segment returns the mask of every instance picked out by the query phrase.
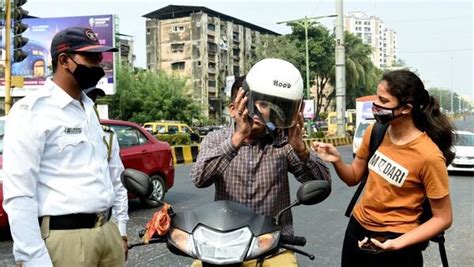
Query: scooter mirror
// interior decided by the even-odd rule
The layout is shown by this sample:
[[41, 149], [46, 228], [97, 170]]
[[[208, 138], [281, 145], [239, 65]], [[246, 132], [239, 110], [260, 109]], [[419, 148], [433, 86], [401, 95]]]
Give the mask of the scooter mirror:
[[303, 183], [300, 187], [297, 192], [297, 198], [299, 203], [305, 205], [313, 205], [321, 202], [327, 198], [330, 194], [331, 190], [331, 186], [327, 181], [321, 180], [314, 180]]
[[152, 183], [148, 175], [140, 171], [133, 169], [128, 168], [123, 171], [121, 175], [121, 179], [122, 183], [127, 190], [132, 193], [140, 197], [148, 197], [152, 194], [153, 190]]

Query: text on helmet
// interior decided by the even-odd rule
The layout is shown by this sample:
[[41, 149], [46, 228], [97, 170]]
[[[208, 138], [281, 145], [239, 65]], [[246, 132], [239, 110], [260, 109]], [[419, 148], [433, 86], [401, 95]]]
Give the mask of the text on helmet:
[[291, 84], [287, 82], [275, 80], [273, 82], [274, 87], [275, 86], [286, 88], [290, 88], [291, 86]]

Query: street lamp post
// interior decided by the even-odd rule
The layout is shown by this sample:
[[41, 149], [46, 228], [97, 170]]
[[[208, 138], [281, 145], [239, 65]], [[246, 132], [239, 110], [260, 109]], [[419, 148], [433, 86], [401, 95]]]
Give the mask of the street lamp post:
[[[308, 38], [308, 29], [312, 24], [314, 19], [315, 20], [323, 18], [336, 17], [338, 16], [336, 15], [327, 15], [325, 16], [310, 17], [308, 18], [307, 16], [303, 17], [305, 18], [286, 21], [277, 22], [277, 24], [281, 24], [285, 23], [286, 24], [295, 23], [303, 27], [305, 31], [305, 54], [306, 74], [306, 99], [310, 100], [310, 92], [309, 71], [309, 59]], [[309, 135], [311, 132], [311, 127], [309, 123], [307, 125], [307, 131]]]

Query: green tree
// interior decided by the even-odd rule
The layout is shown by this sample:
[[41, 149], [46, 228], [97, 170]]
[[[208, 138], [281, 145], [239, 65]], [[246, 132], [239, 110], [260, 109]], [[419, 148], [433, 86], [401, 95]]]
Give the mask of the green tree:
[[186, 86], [187, 80], [179, 76], [161, 72], [155, 73], [149, 70], [137, 69], [133, 70], [125, 66], [122, 66], [117, 69], [117, 75], [116, 94], [100, 101], [109, 104], [111, 113], [111, 118], [142, 123], [149, 121], [164, 120], [178, 120], [191, 124], [193, 120], [200, 120], [202, 115], [200, 107], [192, 98], [190, 93]]
[[261, 60], [267, 58], [278, 58], [286, 60], [290, 62], [296, 66], [301, 72], [300, 66], [303, 62], [304, 65], [304, 53], [302, 53], [298, 50], [297, 41], [295, 40], [290, 40], [287, 35], [278, 36], [268, 35], [262, 35], [259, 43], [256, 47], [256, 57], [250, 61], [252, 65]]
[[[326, 28], [319, 24], [313, 23], [308, 29], [308, 43], [310, 79], [311, 85], [316, 86], [316, 114], [327, 111], [335, 97], [335, 50], [334, 35], [329, 32]], [[346, 108], [354, 108], [355, 104], [353, 99], [360, 96], [372, 94], [375, 92], [377, 84], [382, 75], [382, 71], [374, 66], [370, 59], [371, 51], [371, 47], [363, 43], [361, 39], [351, 34], [346, 32], [345, 37], [346, 77]], [[268, 57], [275, 57], [287, 60], [295, 65], [301, 72], [304, 80], [306, 79], [305, 46], [305, 37], [304, 28], [297, 24], [292, 24], [292, 34], [277, 36], [265, 36], [257, 47], [256, 52], [258, 60]], [[325, 107], [322, 103], [326, 103]]]
[[355, 103], [354, 99], [361, 96], [374, 94], [378, 83], [382, 75], [382, 71], [373, 65], [370, 56], [372, 52], [372, 48], [368, 45], [364, 44], [362, 40], [349, 32], [345, 32], [345, 49], [346, 71], [346, 108], [355, 108]]
[[[327, 28], [317, 23], [312, 23], [308, 29], [308, 43], [309, 65], [309, 72], [310, 86], [315, 86], [316, 90], [315, 105], [315, 113], [318, 118], [320, 111], [327, 112], [327, 104], [322, 111], [323, 103], [330, 103], [331, 101], [330, 96], [332, 92], [327, 92], [327, 86], [332, 84], [334, 77], [335, 50], [334, 37]], [[304, 78], [302, 79], [306, 80], [305, 44], [305, 28], [298, 24], [292, 24], [292, 32], [289, 36], [290, 40], [296, 42], [298, 51], [302, 57], [297, 66], [300, 70]]]
[[[310, 86], [315, 85], [317, 89], [316, 98], [316, 114], [319, 114], [324, 99], [328, 97], [323, 91], [331, 80], [331, 70], [334, 65], [334, 38], [325, 27], [318, 24], [312, 24], [308, 29], [308, 41]], [[277, 36], [263, 36], [260, 43], [256, 49], [256, 61], [270, 57], [280, 58], [288, 61], [295, 65], [300, 71], [304, 80], [304, 85], [306, 85], [305, 37], [304, 28], [296, 24], [291, 24], [292, 28], [292, 33], [287, 35]]]

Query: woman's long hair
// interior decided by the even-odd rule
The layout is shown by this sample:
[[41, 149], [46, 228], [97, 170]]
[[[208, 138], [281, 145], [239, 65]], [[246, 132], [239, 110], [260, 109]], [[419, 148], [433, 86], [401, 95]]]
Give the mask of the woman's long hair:
[[447, 116], [442, 113], [438, 102], [434, 97], [429, 95], [422, 82], [418, 76], [412, 72], [407, 70], [396, 70], [384, 74], [382, 80], [387, 81], [389, 93], [398, 99], [401, 105], [410, 104], [413, 106], [412, 113], [412, 118], [416, 127], [420, 130], [426, 132], [429, 136], [442, 152], [446, 160], [446, 166], [451, 163], [455, 155], [452, 149], [454, 138], [454, 128]]

